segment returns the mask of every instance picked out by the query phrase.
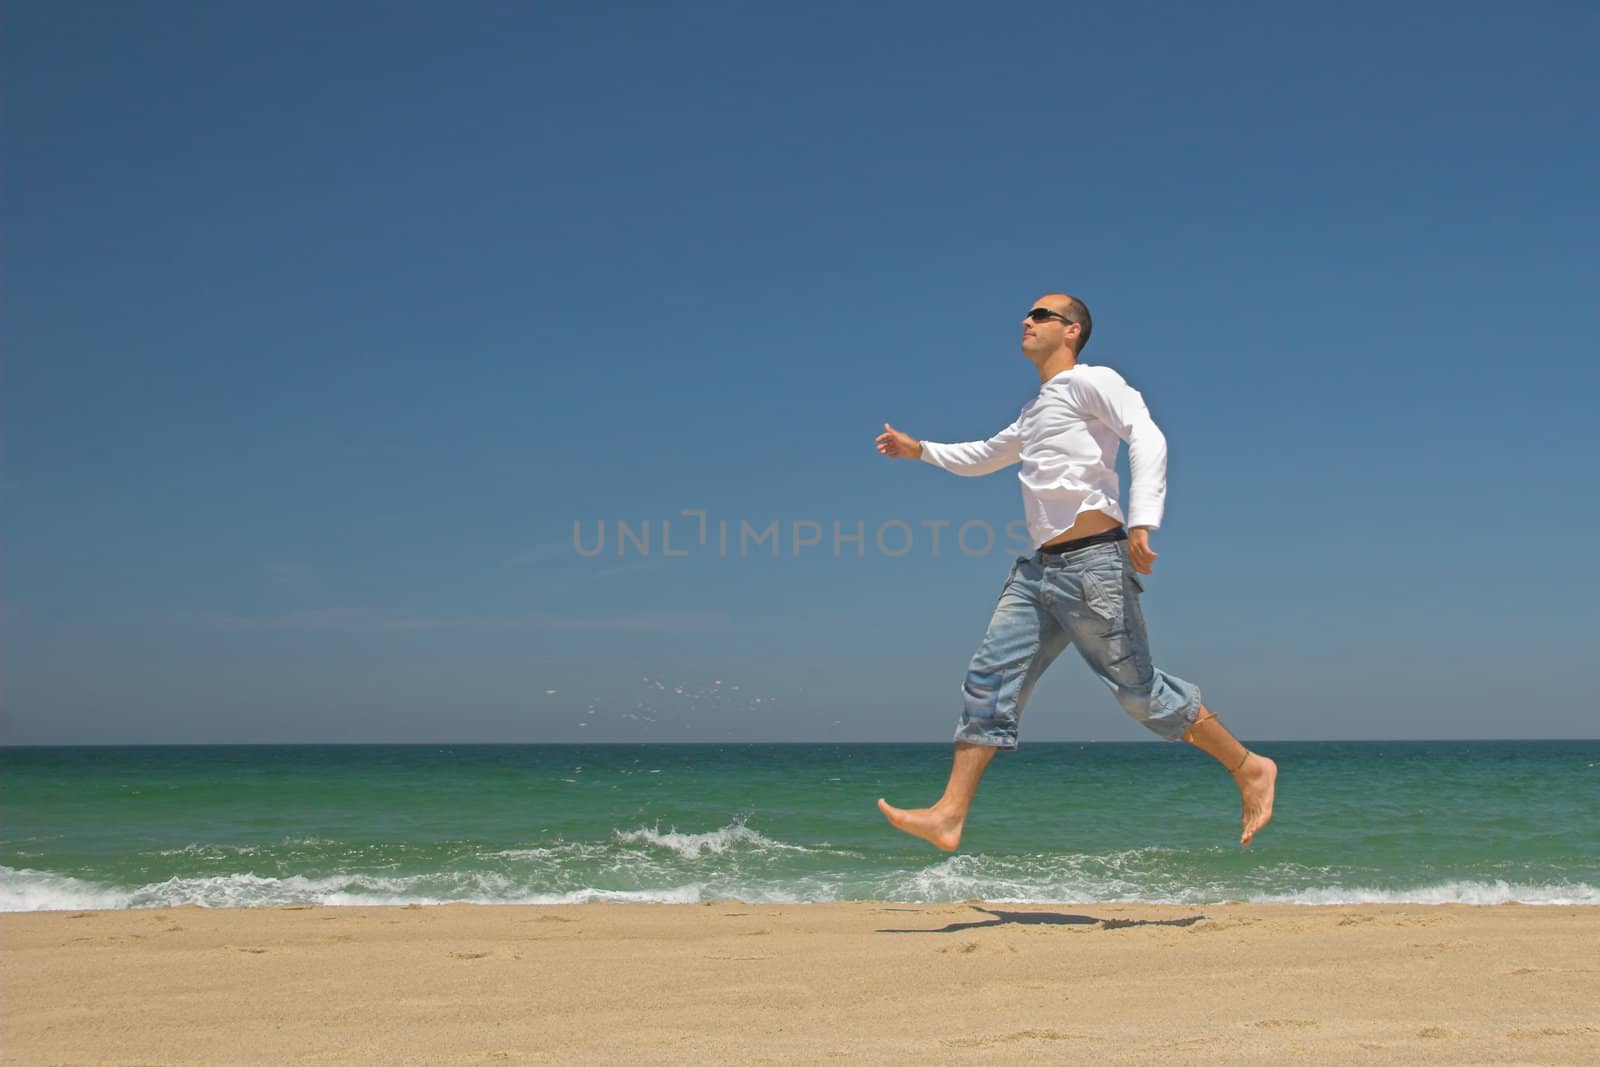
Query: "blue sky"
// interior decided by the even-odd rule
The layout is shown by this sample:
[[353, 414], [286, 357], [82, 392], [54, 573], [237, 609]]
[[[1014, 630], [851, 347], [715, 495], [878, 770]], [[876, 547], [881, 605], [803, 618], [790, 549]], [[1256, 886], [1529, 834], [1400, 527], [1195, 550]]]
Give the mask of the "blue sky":
[[[1171, 443], [1168, 506], [1145, 606], [1158, 664], [1201, 684], [1211, 705], [1245, 738], [1596, 737], [1583, 671], [1594, 650], [1596, 373], [1597, 13], [1592, 5], [985, 5], [222, 4], [12, 3], [0, 46], [5, 268], [0, 377], [0, 699], [9, 742], [945, 740], [959, 715], [959, 682], [1010, 562], [1004, 526], [1021, 516], [1013, 471], [973, 480], [877, 457], [870, 442], [884, 420], [933, 441], [983, 438], [1008, 423], [1038, 385], [1017, 347], [1019, 314], [1043, 291], [1077, 292], [1097, 317], [1086, 360], [1113, 365], [1143, 393]], [[1145, 739], [1069, 652], [1036, 691], [1023, 740]], [[737, 554], [737, 525], [776, 522], [781, 554]], [[951, 540], [970, 521], [1000, 534], [993, 552], [962, 552]], [[649, 522], [651, 551], [616, 553], [617, 524]], [[874, 533], [897, 520], [914, 534], [905, 555], [879, 552]], [[593, 559], [574, 551], [573, 524], [611, 536]], [[795, 546], [795, 523], [817, 522], [822, 544]], [[867, 537], [833, 552], [832, 523]], [[736, 531], [729, 556], [715, 551], [721, 521]]]

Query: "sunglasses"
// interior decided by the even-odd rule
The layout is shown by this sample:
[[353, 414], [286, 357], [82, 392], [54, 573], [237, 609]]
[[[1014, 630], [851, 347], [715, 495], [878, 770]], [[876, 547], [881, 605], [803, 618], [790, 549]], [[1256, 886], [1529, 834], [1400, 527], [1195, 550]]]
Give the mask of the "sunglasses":
[[1074, 320], [1054, 310], [1043, 307], [1033, 307], [1024, 317], [1034, 323], [1042, 323], [1054, 319], [1059, 320], [1065, 324], [1073, 324]]

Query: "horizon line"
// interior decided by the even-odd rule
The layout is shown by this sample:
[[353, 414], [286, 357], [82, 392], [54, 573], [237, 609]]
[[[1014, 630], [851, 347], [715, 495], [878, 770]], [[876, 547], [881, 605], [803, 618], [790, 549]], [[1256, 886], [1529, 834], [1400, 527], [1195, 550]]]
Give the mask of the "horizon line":
[[[950, 741], [814, 741], [778, 740], [763, 741], [667, 740], [629, 741], [438, 741], [295, 741], [121, 742], [50, 742], [0, 743], [0, 749], [61, 748], [134, 748], [359, 747], [618, 747], [647, 745], [664, 746], [730, 746], [923, 745], [933, 747], [949, 747]], [[1600, 742], [1600, 737], [1396, 737], [1392, 738], [1360, 738], [1252, 739], [1252, 745], [1305, 744], [1461, 743], [1540, 742]], [[1158, 739], [1135, 739], [1115, 740], [1032, 740], [1020, 748], [1047, 745], [1168, 745], [1172, 743]]]

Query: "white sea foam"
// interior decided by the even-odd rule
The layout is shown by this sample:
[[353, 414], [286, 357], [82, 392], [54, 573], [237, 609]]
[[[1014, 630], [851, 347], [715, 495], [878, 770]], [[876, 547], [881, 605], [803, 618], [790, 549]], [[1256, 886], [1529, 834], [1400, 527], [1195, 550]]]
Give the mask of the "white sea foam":
[[747, 847], [751, 849], [811, 853], [817, 850], [772, 839], [750, 828], [740, 819], [716, 830], [700, 833], [680, 833], [674, 828], [663, 833], [658, 827], [624, 831], [614, 831], [614, 838], [619, 842], [640, 844], [667, 849], [683, 858], [693, 860], [703, 856], [720, 854], [738, 847]]
[[154, 854], [163, 856], [186, 855], [209, 859], [214, 859], [231, 856], [246, 856], [255, 855], [266, 849], [290, 847], [320, 849], [336, 846], [339, 842], [312, 836], [286, 836], [274, 845], [235, 845], [193, 842], [181, 848], [157, 850]]
[[181, 848], [158, 850], [156, 854], [163, 856], [186, 855], [209, 859], [214, 859], [231, 856], [255, 855], [259, 850], [259, 846], [208, 845], [197, 843], [192, 843]]
[[1188, 903], [1200, 888], [1138, 870], [1158, 863], [1157, 855], [1168, 850], [1149, 848], [1098, 856], [1076, 855], [993, 857], [980, 854], [960, 854], [920, 869], [900, 872], [879, 879], [873, 895], [883, 899], [927, 902], [978, 899], [1006, 902], [1126, 901]]
[[551, 845], [516, 849], [508, 849], [479, 853], [482, 859], [504, 859], [528, 861], [546, 861], [565, 862], [602, 858], [613, 851], [613, 846], [608, 842], [562, 842]]
[[543, 859], [561, 856], [561, 851], [560, 847], [539, 847], [536, 848], [499, 850], [480, 854], [485, 858], [516, 859], [520, 860]]
[[968, 899], [1013, 903], [1132, 903], [1200, 905], [1236, 900], [1249, 902], [1318, 905], [1382, 904], [1557, 905], [1600, 905], [1600, 887], [1582, 883], [1541, 884], [1459, 880], [1398, 889], [1329, 885], [1290, 891], [1272, 888], [1328, 876], [1329, 870], [1288, 863], [1254, 873], [1249, 884], [1217, 880], [1193, 881], [1192, 870], [1168, 869], [1171, 849], [1148, 848], [1103, 855], [1052, 855], [1002, 857], [968, 854], [953, 856], [923, 868], [880, 876], [867, 893], [850, 893], [852, 900], [867, 895], [881, 899], [932, 903]]
[[862, 853], [833, 846], [825, 842], [812, 846], [799, 845], [772, 838], [748, 827], [741, 819], [714, 830], [698, 833], [679, 832], [676, 827], [663, 831], [659, 825], [628, 830], [613, 829], [611, 839], [604, 841], [559, 841], [545, 845], [481, 852], [479, 858], [566, 863], [577, 861], [604, 861], [614, 867], [631, 866], [643, 871], [672, 869], [683, 870], [680, 861], [693, 861], [729, 854], [757, 856], [786, 853], [860, 859]]
[[548, 905], [596, 903], [699, 903], [704, 900], [703, 887], [692, 884], [656, 890], [621, 890], [583, 889], [561, 894], [537, 894], [519, 903]]
[[738, 899], [758, 903], [797, 903], [814, 898], [772, 887], [755, 887], [753, 892], [742, 894], [700, 883], [693, 883], [628, 890], [588, 887], [561, 892], [536, 891], [510, 878], [490, 871], [393, 877], [365, 875], [312, 878], [300, 876], [266, 878], [250, 874], [171, 879], [134, 889], [111, 887], [46, 872], [0, 867], [0, 912], [75, 910], [117, 910], [192, 905], [209, 908], [277, 907], [292, 905], [354, 906], [461, 903], [550, 905], [601, 902], [642, 903], [699, 903], [704, 901]]
[[1444, 904], [1497, 905], [1513, 903], [1531, 905], [1600, 905], [1600, 888], [1582, 883], [1567, 883], [1540, 885], [1510, 883], [1503, 881], [1488, 882], [1452, 881], [1410, 889], [1389, 890], [1355, 887], [1320, 887], [1289, 893], [1263, 895], [1251, 898], [1251, 902], [1317, 905], [1382, 904]]
[[14, 912], [56, 910], [117, 910], [133, 906], [131, 892], [63, 875], [29, 869], [0, 866], [0, 912]]
[[[315, 904], [331, 906], [469, 903], [483, 904], [680, 903], [733, 900], [749, 903], [814, 903], [865, 899], [931, 903], [976, 899], [1008, 903], [1145, 903], [1203, 905], [1229, 900], [1310, 905], [1394, 904], [1545, 905], [1600, 905], [1600, 888], [1586, 883], [1523, 884], [1500, 881], [1455, 881], [1403, 889], [1326, 886], [1290, 892], [1252, 892], [1220, 883], [1196, 885], [1111, 874], [1095, 867], [1111, 857], [991, 857], [961, 854], [919, 869], [874, 876], [832, 872], [776, 877], [750, 872], [687, 878], [674, 864], [625, 867], [631, 887], [564, 884], [500, 871], [464, 871], [403, 875], [358, 874], [279, 878], [240, 873], [203, 877], [177, 877], [138, 887], [112, 886], [43, 871], [0, 866], [0, 911], [119, 909], [193, 905], [216, 908]], [[1129, 852], [1123, 862], [1136, 862], [1140, 857]]]

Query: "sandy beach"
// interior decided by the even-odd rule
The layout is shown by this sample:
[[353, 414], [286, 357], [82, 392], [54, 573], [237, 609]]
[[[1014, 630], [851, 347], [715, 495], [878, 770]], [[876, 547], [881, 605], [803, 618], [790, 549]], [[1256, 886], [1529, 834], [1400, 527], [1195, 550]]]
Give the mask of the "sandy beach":
[[1590, 1063], [1600, 1061], [1600, 908], [1503, 906], [1220, 906], [910, 904], [754, 905], [722, 902], [699, 905], [332, 907], [21, 913], [0, 916], [4, 1062], [11, 1064], [343, 1063], [1016, 1062], [1461, 1062]]

